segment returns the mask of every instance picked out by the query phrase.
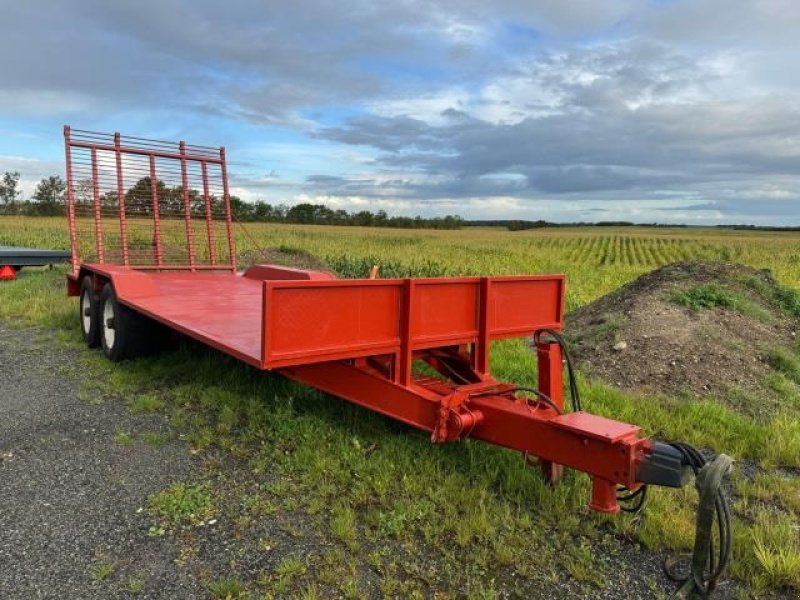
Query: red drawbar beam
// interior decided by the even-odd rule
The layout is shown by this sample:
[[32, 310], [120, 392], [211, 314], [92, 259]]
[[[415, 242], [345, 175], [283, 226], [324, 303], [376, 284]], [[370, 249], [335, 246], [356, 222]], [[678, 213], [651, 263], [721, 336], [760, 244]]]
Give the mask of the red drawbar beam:
[[[635, 486], [635, 466], [650, 449], [650, 442], [640, 437], [640, 428], [583, 412], [560, 415], [543, 403], [532, 405], [514, 398], [513, 390], [497, 394], [491, 393], [493, 387], [502, 390], [502, 385], [494, 382], [451, 387], [451, 397], [461, 390], [467, 399], [461, 410], [449, 413], [450, 440], [468, 436], [534, 456], [552, 464], [564, 465], [587, 473], [593, 478], [593, 491], [590, 508], [605, 512], [617, 512], [616, 485]], [[438, 426], [442, 402], [449, 396], [434, 389], [438, 386], [419, 379], [407, 387], [388, 380], [379, 370], [367, 365], [339, 361], [298, 366], [279, 369], [282, 374], [292, 379], [426, 431], [432, 431]], [[462, 421], [469, 422], [469, 427], [459, 426]], [[470, 397], [469, 387], [475, 391]]]

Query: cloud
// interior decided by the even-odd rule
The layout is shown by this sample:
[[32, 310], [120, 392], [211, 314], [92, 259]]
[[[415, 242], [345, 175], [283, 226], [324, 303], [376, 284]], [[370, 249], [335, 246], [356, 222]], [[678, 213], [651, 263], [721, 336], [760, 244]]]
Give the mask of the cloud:
[[[653, 219], [713, 220], [725, 216], [800, 222], [800, 47], [795, 40], [800, 23], [800, 4], [789, 0], [561, 1], [398, 0], [393, 2], [304, 0], [282, 3], [198, 0], [143, 0], [134, 4], [97, 0], [27, 1], [3, 6], [6, 29], [0, 40], [0, 126], [11, 133], [0, 138], [0, 154], [30, 156], [53, 162], [60, 143], [56, 132], [52, 148], [24, 144], [18, 134], [33, 126], [38, 132], [68, 120], [159, 137], [221, 138], [230, 147], [232, 184], [244, 198], [286, 202], [315, 197], [424, 213], [460, 206], [465, 213], [546, 214], [566, 218], [625, 212]], [[264, 175], [275, 168], [281, 177]]]
[[[771, 93], [730, 95], [726, 92], [731, 55], [693, 55], [650, 42], [630, 40], [567, 52], [539, 55], [516, 76], [514, 86], [489, 82], [485, 87], [512, 92], [496, 101], [514, 119], [495, 119], [480, 102], [449, 107], [432, 120], [424, 109], [419, 115], [360, 116], [341, 126], [320, 129], [319, 136], [342, 143], [370, 146], [383, 151], [376, 161], [388, 169], [427, 174], [432, 179], [428, 184], [409, 183], [415, 195], [426, 197], [514, 194], [524, 199], [582, 197], [588, 202], [614, 199], [640, 204], [661, 196], [665, 190], [712, 202], [734, 190], [764, 189], [780, 177], [781, 214], [800, 215], [800, 113], [797, 93], [779, 97]], [[764, 210], [775, 214], [776, 207], [766, 205], [762, 194], [746, 192], [712, 205], [716, 211], [757, 216]], [[540, 103], [525, 106], [516, 90], [528, 87], [536, 98], [549, 97], [545, 111]], [[348, 189], [348, 184], [338, 181], [329, 187], [331, 192]], [[366, 183], [360, 180], [361, 192], [366, 193]]]

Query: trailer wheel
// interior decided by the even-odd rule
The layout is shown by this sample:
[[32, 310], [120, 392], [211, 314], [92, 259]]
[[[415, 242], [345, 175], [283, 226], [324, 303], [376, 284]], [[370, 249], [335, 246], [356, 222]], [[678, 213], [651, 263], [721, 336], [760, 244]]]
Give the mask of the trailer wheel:
[[116, 362], [130, 358], [134, 358], [147, 352], [150, 329], [150, 321], [126, 306], [119, 303], [111, 283], [107, 283], [103, 289], [99, 304], [100, 340], [104, 354], [110, 360]]
[[92, 279], [89, 275], [83, 277], [80, 289], [80, 301], [79, 306], [82, 337], [89, 348], [94, 348], [100, 345], [100, 339], [99, 302], [95, 294]]

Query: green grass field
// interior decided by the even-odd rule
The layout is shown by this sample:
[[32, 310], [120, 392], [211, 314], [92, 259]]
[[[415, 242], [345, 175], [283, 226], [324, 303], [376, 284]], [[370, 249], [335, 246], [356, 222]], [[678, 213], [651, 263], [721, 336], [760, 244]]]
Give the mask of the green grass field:
[[[244, 492], [242, 480], [220, 475], [198, 482], [180, 482], [150, 500], [154, 535], [176, 535], [195, 526], [196, 514], [227, 519], [244, 535], [259, 519], [304, 517], [327, 543], [317, 552], [294, 554], [288, 549], [281, 568], [252, 582], [235, 572], [209, 580], [209, 589], [219, 597], [329, 596], [333, 589], [348, 597], [363, 597], [365, 581], [376, 578], [384, 596], [492, 597], [501, 592], [527, 597], [570, 581], [589, 591], [620, 574], [604, 558], [628, 538], [654, 549], [688, 550], [693, 538], [695, 490], [655, 490], [644, 518], [597, 516], [586, 511], [588, 478], [570, 472], [560, 486], [550, 490], [518, 455], [472, 442], [438, 446], [383, 418], [243, 366], [212, 351], [190, 346], [165, 355], [117, 365], [107, 364], [98, 353], [84, 351], [85, 366], [101, 384], [87, 384], [86, 399], [92, 398], [92, 385], [100, 385], [128, 400], [131, 410], [165, 411], [198, 453], [232, 455], [259, 485]], [[382, 276], [564, 272], [568, 277], [568, 310], [579, 307], [662, 264], [690, 258], [718, 259], [771, 269], [782, 285], [800, 288], [800, 234], [722, 231], [711, 229], [579, 228], [509, 232], [502, 230], [419, 231], [253, 224], [246, 226], [258, 243], [290, 253], [307, 250], [344, 276], [365, 276], [371, 264], [380, 264]], [[711, 400], [629, 396], [597, 382], [581, 380], [587, 410], [642, 425], [650, 434], [663, 439], [679, 439], [734, 456], [749, 465], [733, 474], [736, 522], [733, 574], [742, 596], [794, 595], [800, 591], [800, 402], [790, 402], [775, 416], [759, 422]], [[64, 297], [63, 269], [24, 271], [16, 282], [0, 284], [0, 319], [53, 329], [65, 344], [79, 344], [76, 301]], [[0, 218], [0, 244], [69, 248], [65, 224], [60, 218]], [[523, 341], [497, 343], [491, 368], [499, 379], [535, 385], [534, 361]], [[240, 253], [254, 250], [248, 236], [236, 234]], [[798, 394], [800, 381], [788, 384], [787, 395]]]

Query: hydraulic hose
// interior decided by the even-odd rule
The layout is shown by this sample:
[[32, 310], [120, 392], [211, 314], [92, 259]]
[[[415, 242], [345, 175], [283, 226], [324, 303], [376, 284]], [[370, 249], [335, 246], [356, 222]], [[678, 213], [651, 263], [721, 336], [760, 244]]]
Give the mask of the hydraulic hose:
[[542, 336], [547, 336], [557, 343], [561, 350], [566, 366], [569, 384], [572, 407], [572, 411], [582, 411], [582, 407], [574, 367], [563, 336], [558, 332], [548, 329], [542, 329], [535, 332], [533, 338], [534, 344], [547, 343], [542, 341]]
[[[718, 580], [722, 575], [730, 562], [732, 547], [732, 523], [729, 503], [721, 486], [723, 478], [730, 472], [734, 460], [722, 453], [708, 463], [696, 449], [686, 443], [673, 443], [672, 446], [682, 453], [687, 465], [695, 472], [695, 486], [698, 490], [699, 500], [696, 522], [696, 532], [689, 573], [681, 575], [675, 572], [676, 559], [665, 561], [665, 571], [672, 580], [684, 582], [675, 595], [680, 598], [707, 598], [715, 588]], [[715, 519], [718, 533], [718, 548], [715, 552], [713, 529]]]
[[[684, 574], [677, 573], [675, 567], [680, 558], [667, 559], [664, 566], [667, 576], [682, 583], [675, 595], [680, 598], [707, 598], [716, 587], [718, 581], [730, 563], [732, 548], [732, 520], [729, 502], [722, 488], [722, 480], [731, 471], [733, 460], [725, 454], [720, 454], [709, 463], [697, 449], [686, 443], [677, 442], [668, 444], [680, 454], [682, 464], [689, 467], [694, 474], [699, 497], [694, 545], [689, 572]], [[534, 332], [534, 344], [546, 343], [552, 340], [560, 346], [567, 371], [573, 411], [581, 411], [582, 407], [573, 364], [563, 337], [559, 332], [547, 329]], [[637, 513], [646, 506], [648, 487], [647, 483], [643, 483], [631, 492], [622, 486], [618, 491], [617, 499], [623, 511]], [[520, 391], [530, 391], [536, 393], [539, 400], [554, 407], [551, 400], [536, 389], [516, 388]], [[716, 520], [718, 546], [715, 548], [713, 527]], [[682, 483], [671, 482], [666, 485], [682, 485]], [[677, 454], [671, 459], [677, 463]], [[664, 485], [663, 480], [656, 482]]]

